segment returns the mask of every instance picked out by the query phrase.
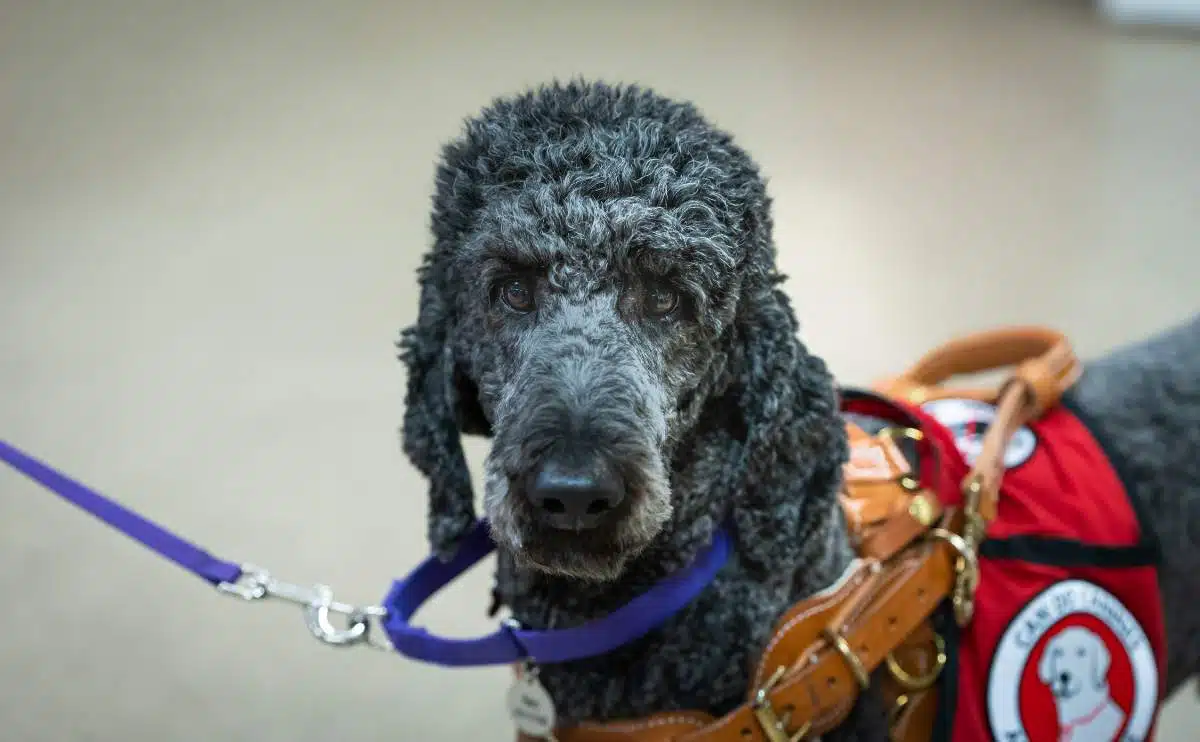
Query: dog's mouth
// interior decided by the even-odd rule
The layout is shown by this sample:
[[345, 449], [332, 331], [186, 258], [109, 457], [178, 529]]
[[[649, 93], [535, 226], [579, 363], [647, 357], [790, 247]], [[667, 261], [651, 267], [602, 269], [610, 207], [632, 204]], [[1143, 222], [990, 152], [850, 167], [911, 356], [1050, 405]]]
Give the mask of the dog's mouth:
[[619, 526], [573, 531], [533, 524], [527, 528], [520, 546], [512, 552], [519, 564], [546, 574], [598, 582], [613, 581], [620, 577], [629, 561], [638, 555], [650, 542], [650, 538], [642, 540], [632, 539]]
[[488, 470], [485, 510], [498, 546], [509, 553], [519, 565], [546, 574], [593, 581], [611, 581], [620, 577], [628, 563], [653, 542], [671, 513], [668, 493], [649, 487], [637, 471], [594, 463], [576, 470], [543, 475], [539, 484], [537, 470], [511, 474]]
[[1057, 698], [1063, 700], [1069, 700], [1075, 697], [1081, 690], [1080, 685], [1070, 673], [1063, 673], [1054, 679], [1051, 685], [1051, 692]]
[[544, 573], [593, 581], [610, 581], [618, 578], [629, 561], [643, 551], [660, 531], [665, 517], [655, 514], [651, 494], [639, 489], [625, 489], [619, 501], [610, 506], [599, 498], [584, 497], [591, 503], [572, 505], [554, 501], [543, 503], [527, 496], [521, 487], [509, 489], [507, 516], [520, 531], [510, 545], [518, 562]]

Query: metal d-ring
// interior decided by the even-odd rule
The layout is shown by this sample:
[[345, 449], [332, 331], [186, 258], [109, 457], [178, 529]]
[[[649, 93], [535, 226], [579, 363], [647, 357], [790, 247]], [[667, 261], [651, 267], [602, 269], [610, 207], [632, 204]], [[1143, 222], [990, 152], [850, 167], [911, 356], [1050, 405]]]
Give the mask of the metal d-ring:
[[862, 690], [866, 690], [870, 685], [870, 677], [861, 659], [854, 653], [852, 648], [844, 636], [838, 632], [827, 627], [821, 631], [826, 639], [830, 641], [850, 669], [852, 675]]
[[886, 663], [893, 677], [899, 685], [907, 691], [912, 692], [924, 690], [932, 686], [936, 682], [947, 662], [944, 639], [938, 634], [933, 634], [936, 653], [935, 667], [927, 673], [919, 676], [911, 674], [904, 669], [894, 657], [894, 652], [890, 652], [886, 658]]
[[928, 532], [930, 537], [946, 541], [958, 554], [955, 565], [955, 585], [952, 597], [952, 604], [958, 625], [962, 627], [968, 624], [974, 612], [974, 593], [979, 583], [980, 575], [978, 556], [969, 543], [957, 534], [942, 528], [935, 528]]
[[963, 538], [957, 534], [943, 528], [936, 528], [929, 531], [929, 536], [934, 539], [942, 540], [948, 543], [958, 555], [955, 567], [956, 574], [967, 581], [972, 586], [978, 584], [979, 570], [978, 556]]

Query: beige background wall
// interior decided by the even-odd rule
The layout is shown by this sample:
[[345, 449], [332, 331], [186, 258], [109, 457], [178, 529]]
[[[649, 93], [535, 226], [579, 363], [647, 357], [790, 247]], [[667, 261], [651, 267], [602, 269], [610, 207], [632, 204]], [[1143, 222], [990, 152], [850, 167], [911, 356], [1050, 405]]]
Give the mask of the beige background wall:
[[[423, 554], [423, 484], [398, 450], [403, 377], [391, 343], [416, 310], [413, 270], [425, 245], [432, 164], [439, 145], [488, 98], [560, 74], [643, 82], [694, 100], [757, 155], [772, 180], [781, 256], [809, 343], [850, 383], [888, 372], [952, 333], [990, 323], [1033, 321], [1063, 326], [1091, 354], [1200, 310], [1200, 139], [1200, 44], [1122, 36], [1096, 22], [1085, 5], [1065, 2], [442, 2], [176, 2], [0, 0], [0, 433], [222, 555], [258, 561], [289, 579], [330, 581], [349, 600], [371, 601]], [[506, 670], [442, 670], [367, 652], [325, 650], [310, 639], [293, 608], [232, 602], [6, 470], [0, 477], [0, 737], [15, 742], [140, 739], [257, 741], [511, 739], [502, 707]], [[425, 614], [426, 621], [445, 633], [483, 632], [488, 574], [480, 570]], [[1167, 711], [1163, 741], [1191, 742], [1199, 716], [1190, 694]]]

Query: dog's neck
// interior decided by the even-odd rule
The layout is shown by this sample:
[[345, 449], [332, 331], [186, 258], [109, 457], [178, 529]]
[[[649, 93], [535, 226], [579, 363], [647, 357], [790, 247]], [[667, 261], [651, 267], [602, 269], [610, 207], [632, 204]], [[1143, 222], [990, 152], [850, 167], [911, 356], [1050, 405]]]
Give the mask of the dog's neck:
[[[835, 493], [841, 481], [826, 469], [814, 469], [806, 478], [791, 471], [791, 482], [767, 476], [758, 486], [774, 488], [774, 499], [784, 487], [788, 501], [796, 505], [787, 512], [773, 514], [772, 530], [734, 529], [735, 551], [714, 582], [695, 600], [658, 630], [605, 656], [541, 667], [539, 676], [553, 697], [560, 722], [636, 717], [667, 710], [694, 709], [720, 715], [743, 701], [759, 654], [779, 618], [793, 603], [835, 582], [853, 558]], [[606, 614], [688, 563], [709, 543], [714, 529], [730, 513], [697, 511], [687, 503], [706, 503], [709, 508], [725, 500], [709, 496], [689, 498], [687, 493], [713, 479], [701, 464], [676, 474], [673, 484], [678, 504], [672, 520], [649, 548], [630, 563], [620, 581], [600, 584], [549, 576], [521, 566], [500, 555], [497, 587], [502, 601], [525, 627], [538, 629], [571, 627]], [[788, 538], [788, 548], [770, 550], [787, 556], [768, 566], [752, 556], [762, 554], [761, 539]]]
[[1064, 701], [1060, 699], [1058, 710], [1060, 725], [1066, 728], [1085, 726], [1103, 713], [1110, 702], [1110, 692], [1107, 682], [1098, 686], [1093, 687], [1092, 692]]

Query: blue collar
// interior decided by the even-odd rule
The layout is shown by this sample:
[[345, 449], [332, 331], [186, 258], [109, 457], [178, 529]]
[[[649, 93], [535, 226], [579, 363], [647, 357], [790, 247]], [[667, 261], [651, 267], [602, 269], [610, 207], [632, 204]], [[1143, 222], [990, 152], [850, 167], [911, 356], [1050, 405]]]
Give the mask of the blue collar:
[[506, 664], [527, 660], [542, 664], [560, 663], [605, 654], [641, 637], [659, 626], [689, 603], [710, 584], [730, 556], [731, 546], [728, 535], [722, 530], [715, 532], [713, 541], [689, 566], [665, 579], [608, 615], [573, 628], [535, 631], [504, 623], [497, 632], [474, 639], [453, 639], [434, 636], [409, 622], [412, 616], [422, 604], [489, 554], [494, 548], [486, 523], [481, 520], [464, 541], [456, 555], [447, 563], [430, 556], [405, 578], [395, 582], [383, 604], [389, 613], [383, 625], [394, 647], [406, 657], [443, 666], [472, 666]]

